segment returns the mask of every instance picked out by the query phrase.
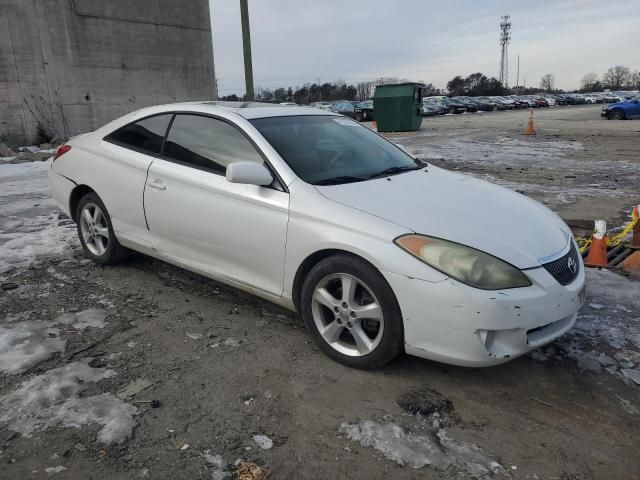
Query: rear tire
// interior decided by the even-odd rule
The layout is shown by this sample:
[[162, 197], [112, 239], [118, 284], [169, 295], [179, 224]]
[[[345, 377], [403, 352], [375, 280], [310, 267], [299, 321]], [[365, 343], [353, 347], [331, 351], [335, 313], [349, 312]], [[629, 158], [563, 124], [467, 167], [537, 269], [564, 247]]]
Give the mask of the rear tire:
[[614, 120], [624, 120], [625, 118], [625, 114], [623, 110], [619, 109], [614, 109], [610, 114], [610, 118]]
[[113, 264], [121, 261], [130, 255], [131, 251], [119, 244], [114, 233], [109, 213], [104, 204], [95, 192], [90, 192], [80, 199], [76, 211], [77, 229], [81, 244], [87, 257], [99, 264]]
[[301, 292], [300, 308], [302, 317], [314, 341], [323, 352], [333, 359], [350, 367], [362, 369], [373, 369], [383, 366], [404, 350], [404, 333], [402, 315], [396, 298], [390, 286], [378, 270], [360, 258], [347, 254], [337, 254], [323, 260], [311, 269], [304, 281]]

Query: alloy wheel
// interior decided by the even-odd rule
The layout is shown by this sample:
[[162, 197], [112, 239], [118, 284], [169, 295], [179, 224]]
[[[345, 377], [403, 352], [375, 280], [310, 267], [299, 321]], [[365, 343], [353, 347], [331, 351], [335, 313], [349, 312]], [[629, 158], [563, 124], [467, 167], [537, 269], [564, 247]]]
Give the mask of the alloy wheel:
[[107, 222], [104, 214], [100, 207], [94, 203], [86, 203], [82, 209], [80, 216], [80, 228], [83, 240], [86, 247], [92, 254], [99, 257], [105, 254], [109, 246], [109, 232]]
[[313, 294], [312, 307], [312, 313], [316, 328], [324, 340], [333, 348], [340, 353], [351, 356], [364, 356], [374, 351], [382, 339], [384, 328], [384, 319], [380, 303], [367, 285], [356, 277], [343, 273], [327, 275], [317, 284]]

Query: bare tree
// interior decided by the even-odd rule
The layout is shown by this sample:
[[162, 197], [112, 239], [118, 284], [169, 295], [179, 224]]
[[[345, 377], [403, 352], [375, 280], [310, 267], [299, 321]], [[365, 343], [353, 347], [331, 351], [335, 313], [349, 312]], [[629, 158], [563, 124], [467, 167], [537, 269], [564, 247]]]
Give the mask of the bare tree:
[[363, 101], [368, 99], [372, 97], [373, 93], [374, 82], [370, 81], [362, 81], [364, 82], [359, 82], [356, 86], [358, 100]]
[[552, 92], [554, 88], [554, 75], [548, 73], [543, 76], [540, 82], [540, 87], [546, 91], [547, 92]]
[[640, 72], [637, 70], [630, 74], [628, 86], [632, 89], [640, 89]]
[[629, 82], [630, 73], [629, 68], [622, 65], [618, 65], [610, 68], [603, 74], [603, 83], [608, 87], [613, 90], [618, 90]]
[[584, 91], [590, 91], [592, 90], [594, 85], [598, 82], [598, 77], [596, 73], [591, 72], [586, 74], [585, 74], [581, 81], [581, 89]]

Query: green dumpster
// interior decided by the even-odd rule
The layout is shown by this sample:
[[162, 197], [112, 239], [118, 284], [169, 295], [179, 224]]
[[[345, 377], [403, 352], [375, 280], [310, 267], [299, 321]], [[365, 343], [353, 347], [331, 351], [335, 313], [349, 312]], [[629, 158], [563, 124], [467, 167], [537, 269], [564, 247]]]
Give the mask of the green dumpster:
[[374, 98], [374, 117], [377, 123], [377, 129], [381, 132], [414, 131], [419, 130], [422, 120], [421, 110], [422, 106], [422, 93], [424, 84], [416, 83], [404, 83], [398, 84], [380, 85], [376, 87]]

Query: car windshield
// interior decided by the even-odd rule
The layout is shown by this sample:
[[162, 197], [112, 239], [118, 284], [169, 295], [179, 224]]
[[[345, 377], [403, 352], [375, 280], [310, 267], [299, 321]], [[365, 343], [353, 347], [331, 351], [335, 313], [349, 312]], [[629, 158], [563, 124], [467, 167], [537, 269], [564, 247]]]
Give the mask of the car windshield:
[[287, 116], [255, 119], [251, 122], [302, 180], [311, 184], [324, 185], [357, 182], [388, 174], [395, 174], [424, 167], [423, 163], [412, 158], [398, 147], [369, 129], [350, 119], [336, 116], [311, 115], [309, 116]]

